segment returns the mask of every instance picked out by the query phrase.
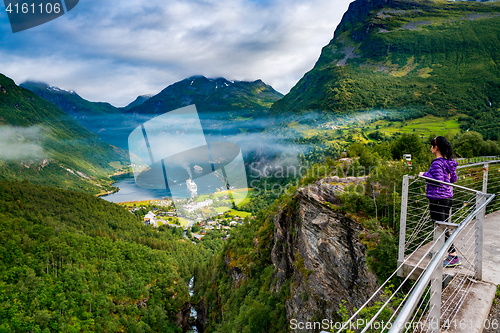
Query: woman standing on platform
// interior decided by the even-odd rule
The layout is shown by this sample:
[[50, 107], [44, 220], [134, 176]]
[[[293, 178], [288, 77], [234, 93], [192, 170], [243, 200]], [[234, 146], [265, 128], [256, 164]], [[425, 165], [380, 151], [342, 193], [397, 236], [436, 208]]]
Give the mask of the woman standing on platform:
[[[436, 157], [431, 163], [429, 170], [425, 173], [421, 172], [420, 175], [441, 181], [450, 183], [454, 183], [457, 179], [456, 168], [458, 164], [453, 158], [454, 152], [451, 145], [447, 139], [439, 135], [431, 141], [431, 151]], [[453, 190], [451, 186], [429, 182], [427, 184], [426, 196], [429, 200], [429, 206], [431, 219], [436, 222], [445, 222], [449, 219], [453, 195]], [[448, 256], [443, 263], [443, 267], [454, 267], [462, 264], [457, 254], [453, 244], [448, 251]], [[445, 232], [446, 241], [450, 235], [448, 227]]]

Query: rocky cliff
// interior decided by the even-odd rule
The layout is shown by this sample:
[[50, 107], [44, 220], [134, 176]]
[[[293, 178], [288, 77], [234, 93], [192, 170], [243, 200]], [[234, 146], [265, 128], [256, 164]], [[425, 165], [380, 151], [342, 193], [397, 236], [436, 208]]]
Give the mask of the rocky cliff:
[[[331, 185], [331, 178], [298, 190], [295, 194], [291, 203], [280, 209], [274, 218], [275, 229], [272, 261], [277, 269], [275, 290], [279, 290], [285, 281], [291, 278], [291, 296], [286, 302], [287, 321], [295, 319], [299, 322], [321, 321], [325, 319], [336, 321], [341, 319], [337, 313], [342, 300], [347, 301], [346, 308], [360, 307], [375, 291], [377, 284], [375, 276], [367, 270], [365, 259], [365, 246], [359, 241], [359, 235], [363, 229], [358, 223], [336, 208], [340, 203], [335, 195], [336, 185]], [[336, 184], [347, 180], [345, 179], [335, 179]], [[350, 181], [361, 181], [354, 178]]]

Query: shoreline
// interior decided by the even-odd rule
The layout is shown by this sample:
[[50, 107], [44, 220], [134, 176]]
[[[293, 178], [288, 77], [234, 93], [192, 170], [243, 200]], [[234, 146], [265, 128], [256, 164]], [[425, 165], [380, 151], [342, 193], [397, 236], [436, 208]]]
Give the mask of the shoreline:
[[[113, 181], [110, 185], [111, 186], [116, 183], [116, 180], [113, 179], [113, 177], [121, 176], [129, 174], [133, 174], [133, 171], [130, 171], [126, 172], [122, 172], [107, 176]], [[109, 195], [116, 193], [120, 191], [120, 188], [116, 187], [116, 190], [109, 191], [104, 193], [100, 193], [95, 195], [97, 197], [101, 197]]]
[[124, 172], [117, 173], [110, 175], [107, 176], [111, 178], [118, 176], [129, 174], [132, 174], [133, 176], [134, 172], [132, 171], [126, 171], [128, 172], [122, 171]]
[[100, 193], [95, 195], [96, 197], [100, 197], [110, 195], [116, 193], [120, 191], [120, 188], [116, 188], [116, 190], [109, 191], [104, 193]]

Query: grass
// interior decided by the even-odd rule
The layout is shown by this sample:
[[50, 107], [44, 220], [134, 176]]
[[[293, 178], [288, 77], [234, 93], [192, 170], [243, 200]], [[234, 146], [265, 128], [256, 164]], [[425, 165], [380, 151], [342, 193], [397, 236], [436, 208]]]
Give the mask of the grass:
[[151, 200], [144, 200], [140, 201], [124, 202], [122, 202], [118, 204], [123, 205], [126, 207], [134, 207], [147, 206], [149, 205]]
[[190, 223], [185, 219], [181, 217], [179, 217], [178, 220], [181, 226], [184, 228]]
[[238, 205], [239, 206], [243, 206], [249, 203], [251, 199], [249, 195], [245, 197]]
[[228, 206], [220, 207], [214, 207], [215, 211], [218, 213], [224, 213], [226, 212], [229, 205]]
[[[234, 200], [239, 201], [237, 200], [242, 200], [242, 202], [238, 204], [239, 206], [248, 203], [250, 200], [251, 195], [250, 194], [255, 191], [254, 190], [250, 188], [246, 188], [248, 189], [239, 189], [231, 190], [231, 194], [232, 194]], [[214, 197], [218, 198], [229, 195], [229, 191], [223, 191], [219, 192], [213, 193]], [[209, 194], [204, 194], [197, 197], [196, 198], [196, 202], [200, 202], [205, 200], [210, 199], [210, 198]]]
[[[242, 206], [246, 204], [250, 201], [251, 196], [250, 194], [256, 190], [249, 188], [247, 189], [241, 189], [231, 190], [233, 196], [235, 200], [239, 200], [243, 199], [238, 206]], [[148, 206], [151, 200], [143, 200], [139, 201], [125, 202], [118, 203], [128, 208], [144, 206]], [[225, 213], [231, 205], [229, 200], [225, 200], [227, 201], [227, 205], [222, 207], [213, 207], [217, 213]], [[230, 209], [231, 214], [233, 215], [242, 217], [251, 216], [251, 214], [246, 212]], [[204, 194], [197, 197], [195, 201], [200, 202], [210, 198], [208, 194]], [[223, 197], [224, 195], [228, 195], [228, 191], [222, 191], [220, 192], [214, 193], [215, 197]], [[180, 223], [184, 228], [188, 223], [188, 221], [182, 218], [178, 218]], [[244, 194], [248, 191], [247, 195]]]
[[397, 133], [415, 133], [422, 137], [426, 137], [431, 134], [438, 134], [444, 136], [453, 136], [460, 133], [459, 115], [445, 119], [447, 118], [429, 115], [422, 118], [419, 118], [406, 121], [403, 126], [403, 121], [396, 121], [392, 122], [392, 126], [390, 126], [391, 122], [388, 120], [379, 120], [365, 127], [365, 135], [377, 131], [376, 126], [379, 125], [379, 131], [389, 135], [393, 135]]
[[233, 209], [228, 210], [226, 205], [226, 207], [216, 207], [214, 208], [217, 213], [224, 213], [229, 212], [230, 215], [234, 216], [238, 216], [242, 218], [249, 216], [252, 216], [252, 214], [248, 212], [240, 211]]
[[335, 125], [340, 128], [333, 129], [322, 127], [311, 128], [310, 126], [304, 126], [296, 130], [300, 138], [298, 143], [312, 145], [346, 144], [354, 142], [366, 143], [373, 143], [378, 141], [368, 135], [378, 131], [386, 137], [392, 137], [404, 133], [417, 133], [421, 138], [426, 138], [432, 134], [437, 134], [452, 137], [461, 132], [459, 118], [461, 114], [450, 117], [442, 117], [430, 115], [405, 121], [401, 120], [388, 120], [385, 116], [384, 118], [363, 120], [359, 119], [353, 119], [350, 123], [336, 124], [333, 120], [321, 125]]
[[252, 216], [252, 214], [248, 212], [239, 211], [232, 209], [229, 212], [230, 214], [234, 216], [238, 216], [242, 218], [248, 217]]

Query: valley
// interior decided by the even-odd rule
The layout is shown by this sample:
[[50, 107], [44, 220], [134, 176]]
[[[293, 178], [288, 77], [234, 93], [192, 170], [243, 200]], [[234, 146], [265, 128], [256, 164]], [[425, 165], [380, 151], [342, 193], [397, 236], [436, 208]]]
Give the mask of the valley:
[[[353, 314], [397, 267], [398, 240], [401, 212], [403, 175], [416, 175], [428, 169], [433, 157], [430, 143], [437, 135], [448, 138], [459, 160], [481, 156], [500, 156], [500, 83], [497, 63], [500, 58], [500, 8], [497, 2], [474, 2], [355, 0], [349, 7], [330, 42], [324, 46], [316, 63], [285, 96], [260, 79], [243, 81], [195, 75], [173, 83], [164, 82], [165, 88], [155, 95], [128, 96], [131, 103], [124, 107], [86, 100], [74, 91], [28, 80], [20, 85], [0, 74], [0, 332], [188, 332], [213, 333], [240, 332], [321, 332], [317, 329], [293, 329], [291, 323], [328, 320], [339, 324]], [[161, 117], [193, 105], [184, 115], [185, 123]], [[380, 300], [374, 301], [362, 315], [378, 312]], [[481, 183], [475, 171], [466, 177], [477, 185]], [[401, 300], [410, 290], [404, 288], [396, 296]], [[384, 315], [397, 313], [395, 302]], [[392, 287], [401, 281], [392, 277]]]

